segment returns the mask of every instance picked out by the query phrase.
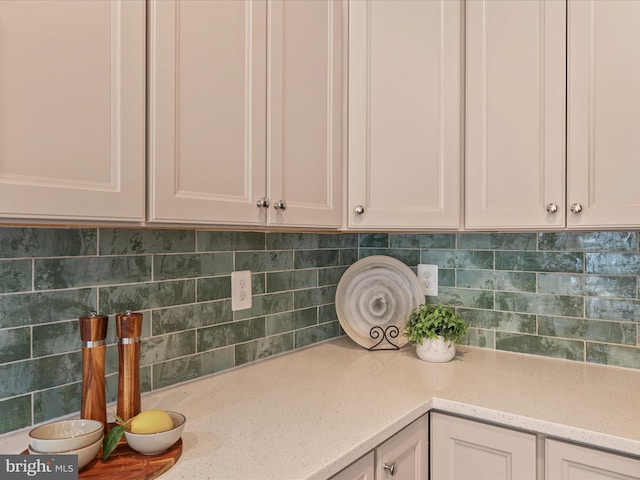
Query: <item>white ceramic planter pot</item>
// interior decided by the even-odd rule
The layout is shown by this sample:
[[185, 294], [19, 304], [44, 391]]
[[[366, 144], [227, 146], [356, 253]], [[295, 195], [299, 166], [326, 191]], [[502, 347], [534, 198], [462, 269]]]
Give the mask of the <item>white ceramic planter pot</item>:
[[416, 345], [416, 351], [419, 358], [425, 361], [434, 362], [447, 362], [453, 359], [456, 353], [455, 344], [452, 343], [449, 347], [449, 343], [445, 341], [443, 337], [440, 336], [436, 339], [424, 339], [422, 345]]

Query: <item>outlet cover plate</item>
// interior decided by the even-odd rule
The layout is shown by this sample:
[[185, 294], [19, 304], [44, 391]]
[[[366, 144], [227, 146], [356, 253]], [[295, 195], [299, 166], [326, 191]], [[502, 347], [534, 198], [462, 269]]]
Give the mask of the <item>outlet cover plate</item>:
[[420, 284], [425, 295], [430, 296], [438, 296], [438, 269], [437, 265], [423, 264], [419, 264], [417, 268], [417, 274]]
[[236, 271], [231, 273], [232, 312], [233, 311], [248, 309], [252, 308], [252, 297], [251, 274], [251, 270], [246, 270], [244, 271]]

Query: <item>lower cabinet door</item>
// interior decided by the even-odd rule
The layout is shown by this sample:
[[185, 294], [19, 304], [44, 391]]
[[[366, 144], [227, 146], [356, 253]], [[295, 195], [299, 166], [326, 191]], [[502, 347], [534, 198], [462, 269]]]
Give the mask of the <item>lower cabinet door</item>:
[[536, 435], [438, 413], [431, 413], [431, 478], [439, 480], [498, 480], [505, 479], [536, 480]]
[[428, 416], [424, 415], [383, 443], [376, 450], [376, 480], [428, 480], [428, 441], [429, 423]]
[[625, 480], [640, 479], [640, 459], [611, 453], [592, 448], [577, 445], [565, 442], [547, 439], [545, 443], [546, 453], [546, 480]]

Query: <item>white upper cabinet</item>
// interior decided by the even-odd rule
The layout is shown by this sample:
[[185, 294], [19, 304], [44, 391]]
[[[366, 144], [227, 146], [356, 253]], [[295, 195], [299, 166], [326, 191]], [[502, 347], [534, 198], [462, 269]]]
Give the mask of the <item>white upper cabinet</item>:
[[341, 219], [342, 103], [342, 2], [305, 2], [222, 0], [213, 2], [164, 0], [149, 2], [150, 53], [149, 58], [149, 221], [160, 222], [339, 227]]
[[568, 214], [568, 226], [577, 228], [596, 227], [612, 227], [627, 228], [640, 226], [640, 189], [638, 185], [640, 177], [640, 53], [640, 1], [636, 0], [569, 0], [568, 7], [568, 186], [567, 202], [569, 206], [581, 205], [581, 212]]
[[509, 2], [484, 0], [467, 3], [466, 191], [465, 224], [468, 229], [571, 228], [581, 229], [636, 228], [640, 223], [640, 189], [636, 186], [640, 173], [640, 163], [637, 159], [640, 144], [640, 0], [589, 0]]
[[266, 216], [256, 206], [256, 201], [266, 195], [266, 5], [264, 1], [236, 0], [207, 2], [192, 0], [149, 1], [149, 81], [149, 173], [149, 221], [192, 223], [211, 222], [263, 225]]
[[145, 94], [145, 5], [143, 0], [106, 0], [83, 2], [72, 0], [21, 1], [3, 0], [0, 7], [0, 218], [53, 221], [142, 221], [144, 217]]
[[411, 0], [368, 0], [350, 2], [349, 31], [349, 132], [348, 203], [346, 207], [346, 225], [350, 228], [420, 229], [433, 228], [457, 229], [460, 225], [461, 145], [461, 91], [462, 85], [461, 28], [462, 22], [461, 1], [445, 0], [418, 2]]
[[465, 224], [468, 229], [531, 228], [565, 227], [565, 30], [566, 6], [564, 2], [542, 0], [509, 2], [493, 0], [467, 1], [466, 74], [466, 187]]
[[269, 225], [322, 227], [340, 227], [342, 214], [343, 83], [343, 26], [344, 4], [340, 1], [296, 1], [274, 0], [269, 2], [268, 85], [268, 144], [267, 155], [268, 175], [267, 196], [271, 202], [268, 221]]

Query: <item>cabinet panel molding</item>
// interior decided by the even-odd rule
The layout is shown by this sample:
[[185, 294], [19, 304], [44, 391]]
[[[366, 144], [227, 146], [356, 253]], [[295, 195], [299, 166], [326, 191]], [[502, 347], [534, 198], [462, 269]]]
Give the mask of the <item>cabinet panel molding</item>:
[[0, 21], [2, 31], [0, 98], [0, 217], [16, 219], [130, 221], [144, 220], [145, 92], [145, 8], [143, 0], [82, 2], [53, 0], [46, 2], [0, 1]]
[[[349, 89], [349, 150], [347, 223], [350, 228], [384, 227], [389, 229], [412, 228], [458, 228], [460, 224], [461, 120], [461, 2], [448, 0], [428, 2], [375, 0], [350, 2]], [[356, 206], [363, 206], [361, 214], [355, 212]]]
[[[482, 1], [467, 2], [466, 97], [466, 184], [465, 225], [470, 229], [531, 228], [565, 227], [565, 28], [566, 11], [564, 2], [551, 2], [540, 0], [525, 2]], [[547, 211], [547, 205], [556, 205], [554, 214]]]

